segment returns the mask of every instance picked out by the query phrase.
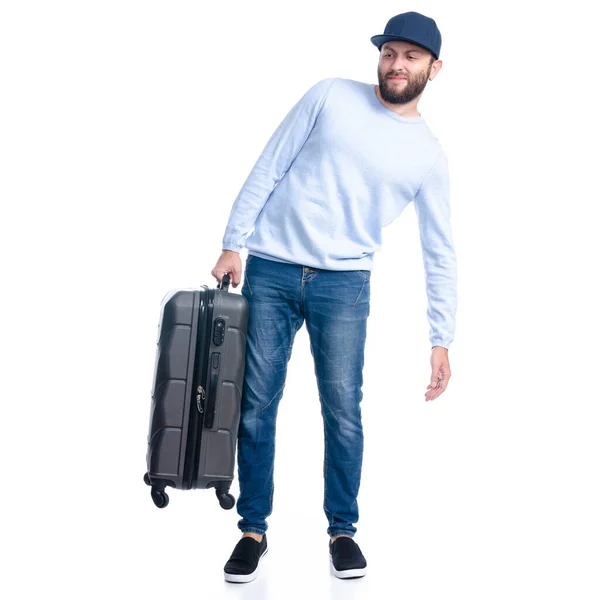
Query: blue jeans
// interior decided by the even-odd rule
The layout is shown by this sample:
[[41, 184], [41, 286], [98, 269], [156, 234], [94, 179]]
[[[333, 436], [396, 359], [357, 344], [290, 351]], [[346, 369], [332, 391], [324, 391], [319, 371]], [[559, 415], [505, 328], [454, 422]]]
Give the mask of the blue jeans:
[[327, 531], [331, 536], [343, 534], [353, 536], [356, 530], [353, 524], [358, 521], [357, 497], [360, 483], [363, 452], [363, 435], [360, 404], [362, 397], [363, 370], [367, 320], [370, 310], [370, 271], [331, 271], [272, 261], [248, 255], [242, 293], [249, 302], [249, 313], [246, 362], [238, 442], [238, 472], [240, 491], [237, 507], [241, 519], [238, 524], [241, 531], [263, 534], [268, 530], [266, 520], [272, 511], [276, 416], [285, 385], [286, 374], [295, 335], [306, 321], [314, 363], [325, 433], [324, 450], [324, 509], [329, 525]]

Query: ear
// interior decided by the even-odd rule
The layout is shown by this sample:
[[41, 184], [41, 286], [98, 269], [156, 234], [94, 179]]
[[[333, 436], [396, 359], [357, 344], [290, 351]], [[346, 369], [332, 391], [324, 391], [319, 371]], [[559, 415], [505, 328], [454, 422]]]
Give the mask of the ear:
[[431, 81], [434, 79], [437, 74], [441, 69], [443, 64], [441, 60], [437, 59], [439, 60], [436, 60], [432, 63], [431, 68], [429, 79]]

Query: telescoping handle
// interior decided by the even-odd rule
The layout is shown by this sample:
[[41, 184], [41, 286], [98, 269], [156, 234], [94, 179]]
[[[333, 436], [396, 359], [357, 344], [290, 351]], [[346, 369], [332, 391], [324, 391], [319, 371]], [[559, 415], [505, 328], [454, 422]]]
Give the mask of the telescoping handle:
[[226, 291], [228, 291], [230, 283], [230, 277], [228, 273], [225, 273], [219, 285], [218, 284], [218, 289]]

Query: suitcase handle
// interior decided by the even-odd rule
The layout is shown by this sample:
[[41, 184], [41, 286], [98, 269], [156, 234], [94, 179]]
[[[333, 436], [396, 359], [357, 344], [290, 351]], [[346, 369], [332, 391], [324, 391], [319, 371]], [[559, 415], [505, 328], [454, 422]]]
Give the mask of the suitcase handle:
[[226, 291], [228, 291], [230, 283], [230, 277], [228, 273], [225, 273], [221, 281], [218, 285], [218, 289]]

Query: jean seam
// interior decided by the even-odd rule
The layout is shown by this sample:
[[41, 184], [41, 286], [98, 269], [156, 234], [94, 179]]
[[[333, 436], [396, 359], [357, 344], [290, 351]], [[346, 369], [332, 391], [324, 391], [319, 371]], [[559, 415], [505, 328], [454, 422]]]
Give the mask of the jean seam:
[[261, 408], [260, 411], [261, 413], [271, 406], [271, 405], [273, 402], [282, 391], [283, 391], [284, 387], [280, 388], [279, 388], [275, 394], [268, 403], [268, 404]]
[[303, 269], [302, 268], [301, 277], [301, 283], [300, 304], [300, 313], [304, 315], [304, 311], [305, 289], [305, 281], [303, 273]]
[[245, 280], [245, 281], [247, 285], [250, 295], [254, 295], [253, 294], [251, 287], [249, 278], [247, 273], [246, 271]]
[[[327, 440], [326, 423], [324, 423], [324, 483], [324, 492], [323, 509], [327, 514], [327, 508], [326, 504], [327, 496], [327, 464], [328, 466], [327, 459]], [[329, 525], [331, 526], [333, 521], [329, 517]]]
[[[295, 331], [292, 335], [292, 337], [287, 353], [287, 361], [285, 369], [287, 375], [287, 363], [289, 363], [293, 346], [295, 335], [300, 328], [296, 325], [294, 327]], [[260, 409], [260, 412], [262, 412], [268, 408], [279, 394], [282, 393], [285, 387], [285, 382], [283, 387], [282, 386], [265, 406]]]
[[358, 296], [355, 301], [353, 305], [355, 308], [358, 302], [367, 283], [367, 279], [365, 278], [362, 285], [361, 289]]
[[[274, 472], [271, 478], [271, 489], [269, 503], [268, 515], [271, 516], [273, 508], [274, 488]], [[274, 442], [273, 451], [273, 460], [272, 462], [273, 468], [275, 463], [276, 443], [277, 416], [276, 413], [273, 425], [273, 434], [274, 432], [273, 438]]]

